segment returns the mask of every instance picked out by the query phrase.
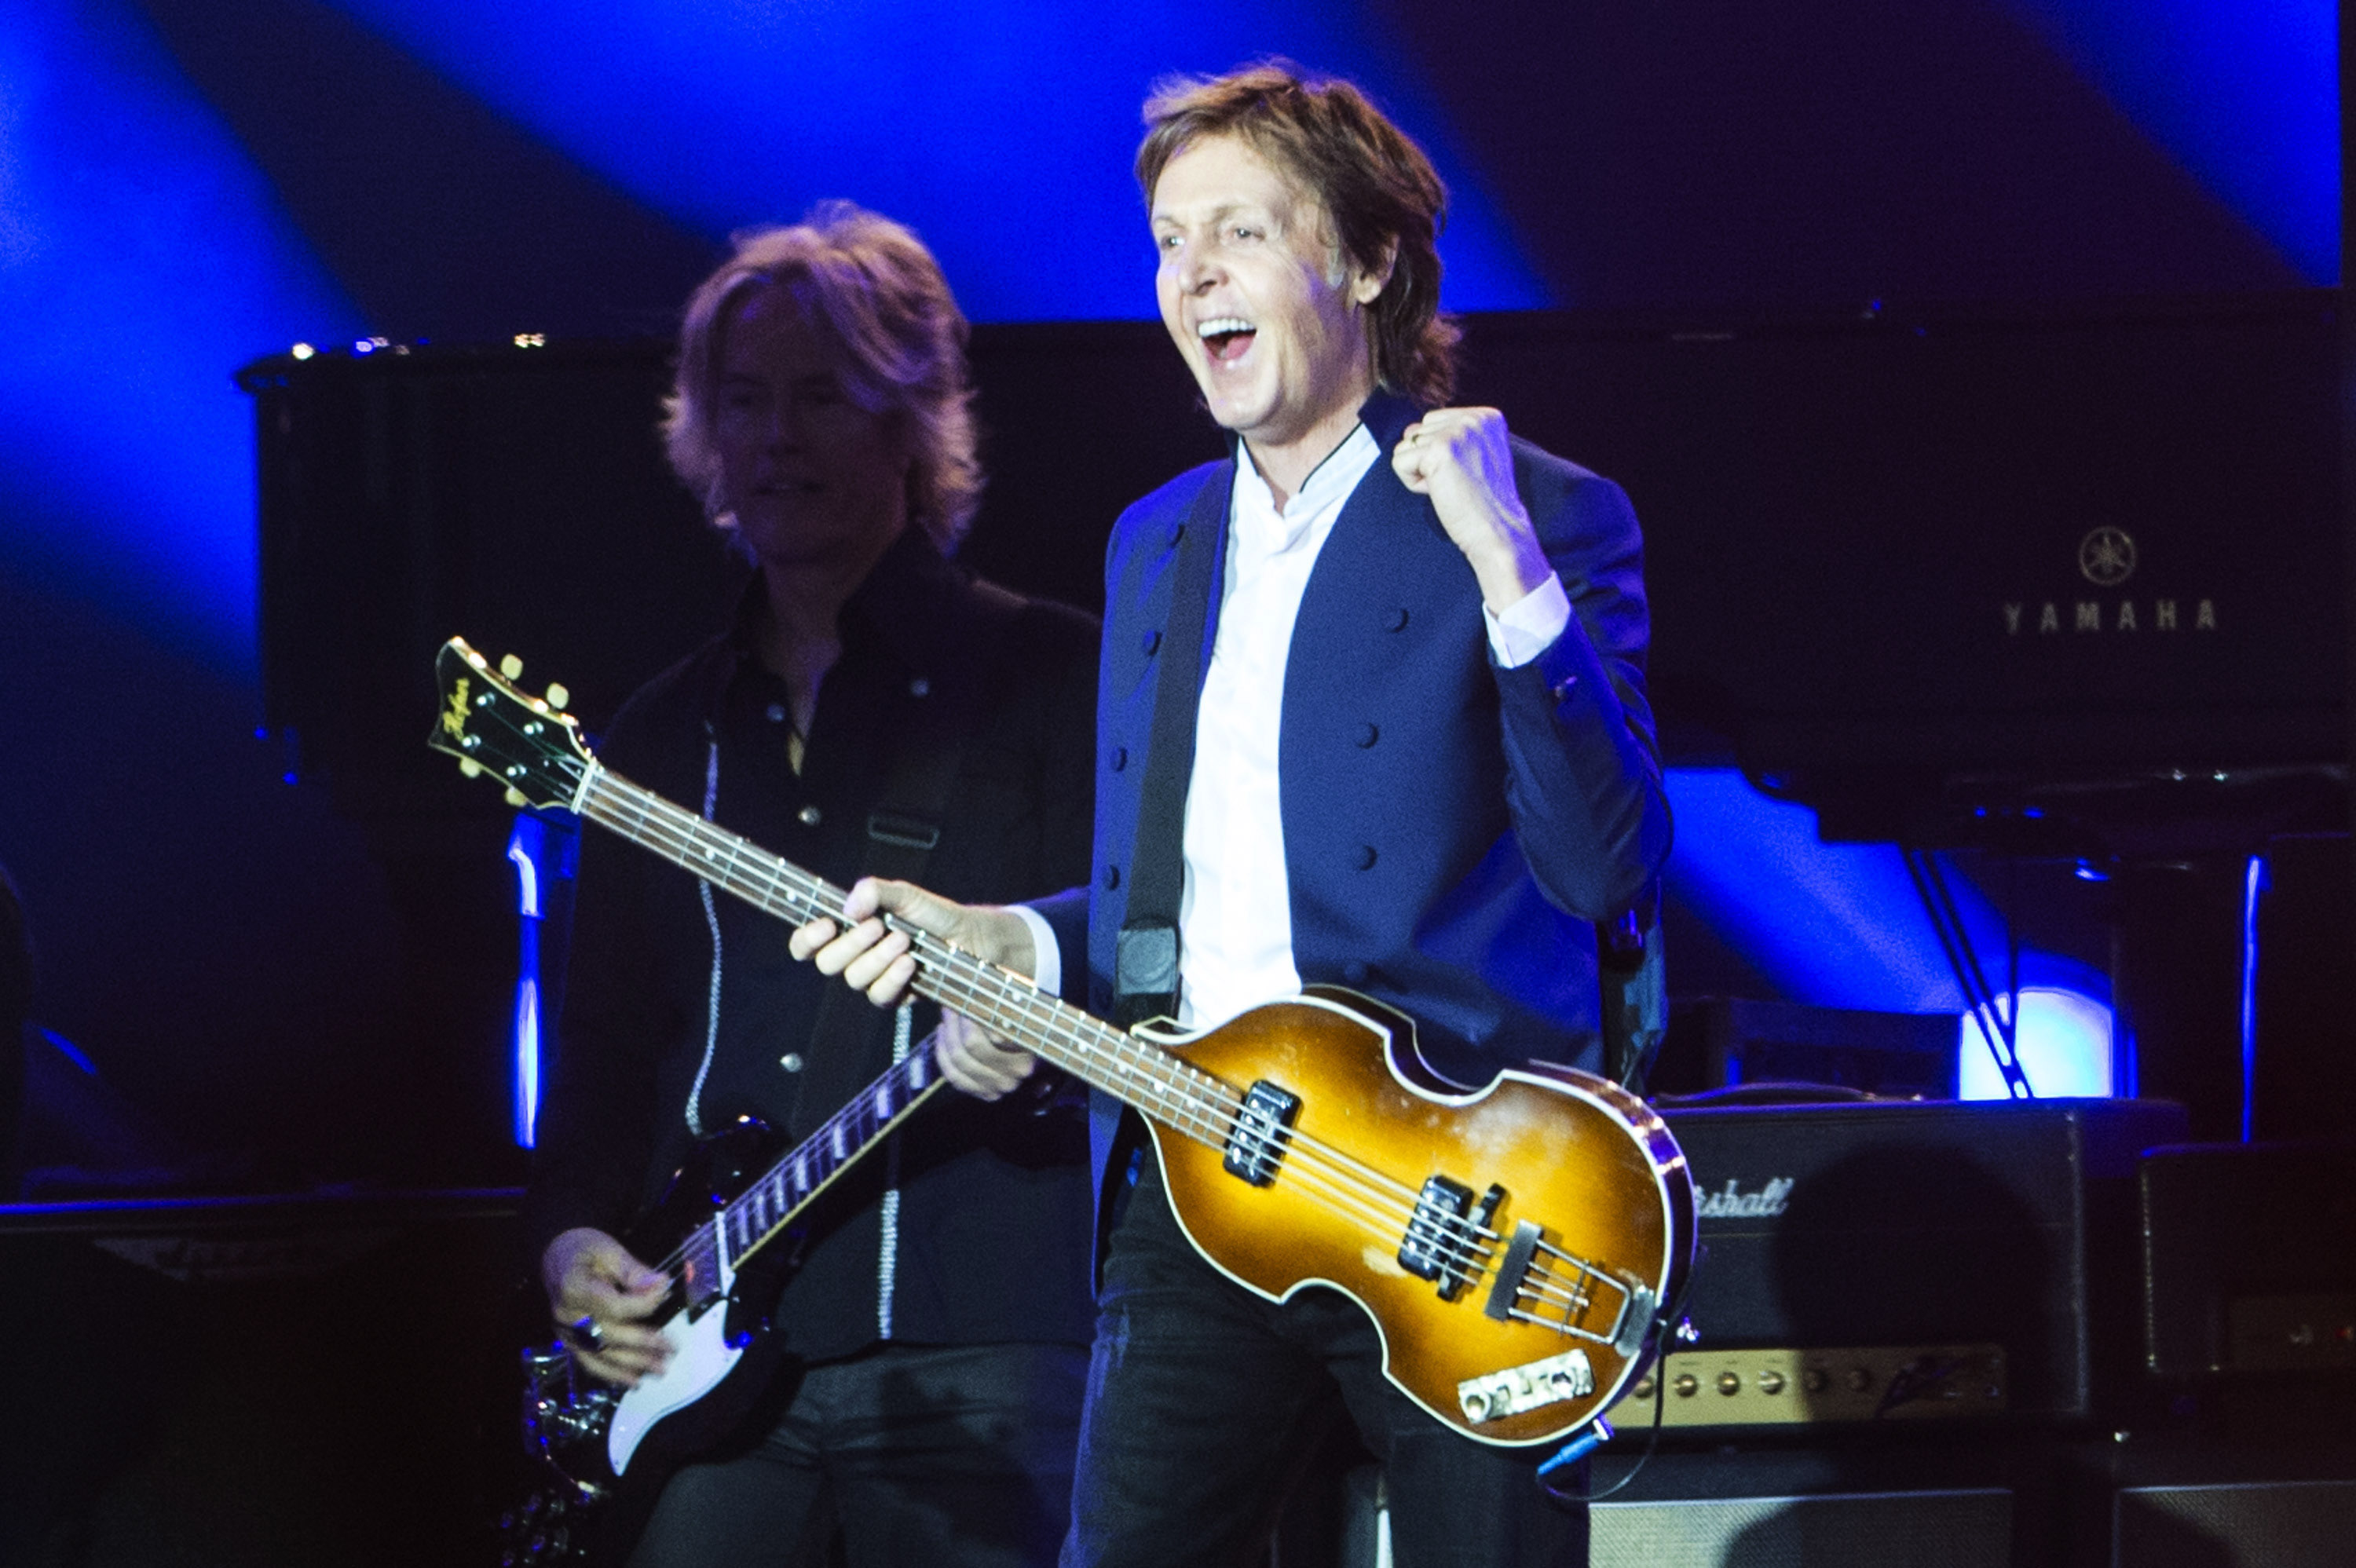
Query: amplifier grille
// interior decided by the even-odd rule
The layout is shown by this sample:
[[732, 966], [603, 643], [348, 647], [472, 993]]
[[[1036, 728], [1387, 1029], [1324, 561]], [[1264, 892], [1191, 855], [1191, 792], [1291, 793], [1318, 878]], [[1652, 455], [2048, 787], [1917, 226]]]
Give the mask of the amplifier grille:
[[1594, 1568], [2008, 1568], [2011, 1559], [2011, 1492], [1990, 1488], [1594, 1504], [1590, 1509], [1590, 1563]]

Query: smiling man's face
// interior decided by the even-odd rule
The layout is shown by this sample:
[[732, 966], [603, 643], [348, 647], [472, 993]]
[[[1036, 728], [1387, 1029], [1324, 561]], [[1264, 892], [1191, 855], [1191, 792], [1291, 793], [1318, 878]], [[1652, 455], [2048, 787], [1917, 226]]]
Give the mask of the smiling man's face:
[[1157, 294], [1162, 319], [1196, 379], [1216, 423], [1247, 438], [1257, 457], [1297, 448], [1319, 458], [1347, 434], [1374, 384], [1365, 306], [1379, 294], [1382, 280], [1355, 273], [1341, 255], [1322, 207], [1244, 142], [1220, 134], [1191, 143], [1167, 161], [1154, 187], [1150, 218], [1159, 255]]

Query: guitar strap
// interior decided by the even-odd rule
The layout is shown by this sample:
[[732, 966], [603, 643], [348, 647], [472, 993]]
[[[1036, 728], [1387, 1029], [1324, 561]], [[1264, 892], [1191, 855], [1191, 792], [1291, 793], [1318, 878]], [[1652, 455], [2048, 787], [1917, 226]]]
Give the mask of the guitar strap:
[[1660, 919], [1660, 889], [1657, 881], [1649, 885], [1636, 905], [1613, 923], [1596, 923], [1601, 1026], [1604, 1043], [1604, 1073], [1640, 1096], [1666, 1033], [1667, 1010]]
[[1154, 710], [1130, 869], [1130, 890], [1123, 925], [1118, 935], [1111, 1022], [1124, 1029], [1151, 1019], [1177, 1017], [1179, 985], [1179, 919], [1183, 891], [1184, 806], [1191, 775], [1204, 663], [1207, 657], [1213, 590], [1219, 574], [1234, 470], [1230, 464], [1226, 485], [1214, 480], [1202, 486], [1179, 526], [1169, 614], [1156, 647], [1162, 662], [1156, 678]]
[[[1026, 601], [1012, 592], [978, 579], [972, 582], [954, 654], [936, 671], [931, 690], [910, 705], [914, 715], [894, 740], [886, 778], [866, 821], [866, 847], [860, 875], [918, 882], [939, 838], [949, 795], [988, 695], [998, 687], [1011, 653], [1012, 629]], [[862, 1046], [885, 1016], [846, 986], [831, 984], [825, 987], [805, 1054], [809, 1064], [794, 1119], [796, 1136], [802, 1136], [841, 1105], [874, 1075]]]

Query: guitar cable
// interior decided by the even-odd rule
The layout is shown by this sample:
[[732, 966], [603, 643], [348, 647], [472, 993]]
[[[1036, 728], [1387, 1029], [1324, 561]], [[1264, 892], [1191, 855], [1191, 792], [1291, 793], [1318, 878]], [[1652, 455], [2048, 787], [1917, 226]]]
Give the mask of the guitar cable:
[[[1586, 1435], [1573, 1440], [1539, 1466], [1534, 1478], [1551, 1500], [1589, 1505], [1608, 1499], [1627, 1488], [1644, 1468], [1656, 1451], [1665, 1419], [1667, 1349], [1665, 1343], [1651, 1378], [1655, 1385], [1653, 1412], [1645, 1447], [1624, 1476], [1605, 1491], [1575, 1497], [1558, 1488], [1547, 1478], [1554, 1471], [1591, 1454], [1615, 1435], [1599, 1413]], [[1663, 1341], [1673, 1339], [1691, 1343], [1699, 1341], [1683, 1310], [1708, 1250], [1699, 1245], [1678, 1297], [1655, 1319]]]

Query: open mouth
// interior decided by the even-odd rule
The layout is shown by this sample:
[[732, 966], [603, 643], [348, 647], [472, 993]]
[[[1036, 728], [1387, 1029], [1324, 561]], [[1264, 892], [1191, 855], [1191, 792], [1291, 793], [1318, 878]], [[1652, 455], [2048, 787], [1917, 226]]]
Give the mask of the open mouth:
[[1256, 336], [1255, 325], [1237, 317], [1220, 317], [1204, 321], [1196, 326], [1198, 336], [1214, 363], [1231, 363], [1240, 358], [1248, 349]]

